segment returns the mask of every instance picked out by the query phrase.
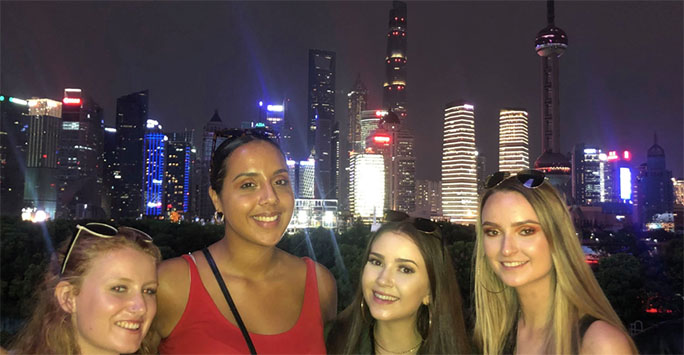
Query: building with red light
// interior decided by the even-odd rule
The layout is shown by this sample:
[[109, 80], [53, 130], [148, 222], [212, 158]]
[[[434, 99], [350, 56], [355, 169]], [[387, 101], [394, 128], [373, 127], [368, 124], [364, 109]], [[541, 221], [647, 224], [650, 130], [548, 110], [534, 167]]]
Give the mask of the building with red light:
[[386, 80], [383, 84], [383, 107], [389, 111], [395, 112], [402, 122], [407, 118], [406, 90], [407, 38], [407, 7], [405, 2], [395, 0], [389, 14], [389, 26], [387, 36], [387, 42], [385, 62]]

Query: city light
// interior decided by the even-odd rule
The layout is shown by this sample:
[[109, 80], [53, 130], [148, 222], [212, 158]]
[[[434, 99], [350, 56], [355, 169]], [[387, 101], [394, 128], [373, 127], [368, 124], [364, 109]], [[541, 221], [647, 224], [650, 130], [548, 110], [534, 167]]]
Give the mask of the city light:
[[25, 100], [13, 97], [10, 97], [9, 99], [9, 103], [10, 102], [21, 105], [26, 106], [28, 105], [28, 102]]
[[273, 112], [283, 112], [284, 110], [284, 106], [282, 105], [267, 105], [267, 110]]
[[629, 168], [625, 167], [622, 167], [619, 169], [620, 173], [620, 196], [622, 200], [631, 200], [632, 193], [632, 189], [631, 172]]
[[76, 105], [81, 104], [81, 99], [79, 98], [72, 98], [66, 97], [63, 99], [63, 103], [66, 105]]
[[391, 138], [390, 136], [382, 135], [376, 135], [374, 136], [373, 137], [373, 141], [377, 144], [389, 145], [390, 143]]

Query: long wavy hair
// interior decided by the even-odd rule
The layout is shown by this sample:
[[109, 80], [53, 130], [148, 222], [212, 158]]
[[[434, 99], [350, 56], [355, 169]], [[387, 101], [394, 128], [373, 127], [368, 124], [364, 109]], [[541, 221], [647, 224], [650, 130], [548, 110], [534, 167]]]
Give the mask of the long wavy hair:
[[488, 190], [482, 195], [479, 206], [479, 217], [474, 257], [473, 278], [474, 305], [476, 316], [473, 336], [475, 345], [485, 354], [501, 354], [509, 343], [509, 339], [515, 339], [516, 334], [512, 334], [516, 326], [520, 309], [518, 298], [514, 288], [507, 287], [494, 272], [485, 254], [483, 242], [482, 211], [489, 197], [498, 192], [512, 192], [519, 193], [529, 202], [536, 214], [548, 241], [552, 262], [552, 296], [547, 318], [547, 332], [544, 344], [544, 353], [566, 354], [579, 352], [581, 341], [578, 326], [579, 319], [586, 314], [604, 321], [621, 330], [629, 340], [635, 354], [636, 348], [620, 320], [607, 299], [586, 262], [572, 220], [563, 200], [553, 186], [547, 181], [536, 188], [526, 188], [513, 177], [503, 181], [497, 186]]
[[[381, 235], [388, 232], [399, 233], [408, 237], [416, 244], [425, 262], [432, 296], [430, 304], [418, 307], [417, 328], [424, 340], [419, 352], [425, 354], [447, 354], [470, 353], [469, 339], [466, 334], [462, 310], [460, 293], [451, 259], [447, 249], [442, 247], [441, 234], [439, 228], [431, 235], [419, 231], [408, 221], [386, 223], [376, 232], [371, 234], [364, 253], [364, 263], [368, 260], [372, 244]], [[357, 354], [363, 347], [362, 343], [370, 340], [375, 321], [366, 306], [362, 308], [363, 295], [361, 282], [363, 271], [362, 267], [360, 274], [359, 283], [352, 302], [340, 315], [327, 339], [328, 353]]]
[[[34, 311], [26, 324], [10, 345], [11, 352], [22, 354], [80, 354], [80, 349], [76, 340], [76, 331], [72, 321], [71, 314], [63, 310], [54, 293], [59, 282], [65, 281], [73, 285], [77, 295], [80, 290], [84, 276], [90, 269], [93, 260], [104, 253], [125, 248], [129, 248], [143, 252], [153, 257], [156, 263], [160, 263], [161, 257], [159, 249], [152, 243], [147, 242], [137, 231], [122, 227], [114, 238], [102, 238], [91, 234], [86, 230], [82, 230], [72, 250], [64, 272], [60, 277], [61, 266], [70, 238], [68, 238], [51, 259], [43, 280], [36, 290], [37, 299]], [[148, 354], [151, 350], [144, 340], [139, 352]]]

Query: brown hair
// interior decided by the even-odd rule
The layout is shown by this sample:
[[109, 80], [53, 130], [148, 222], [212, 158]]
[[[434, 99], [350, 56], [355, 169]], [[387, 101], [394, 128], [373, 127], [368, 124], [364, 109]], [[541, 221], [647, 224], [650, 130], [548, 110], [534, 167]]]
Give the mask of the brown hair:
[[[430, 285], [431, 301], [427, 306], [421, 305], [418, 310], [417, 329], [425, 341], [418, 352], [425, 354], [441, 354], [470, 353], [469, 342], [466, 333], [462, 310], [460, 292], [449, 253], [442, 245], [440, 228], [429, 234], [420, 231], [409, 221], [385, 223], [378, 231], [371, 235], [365, 250], [363, 262], [367, 262], [373, 242], [381, 235], [388, 232], [400, 233], [410, 238], [417, 246], [425, 262]], [[359, 284], [352, 302], [341, 314], [328, 339], [328, 353], [358, 354], [363, 346], [361, 343], [370, 335], [375, 321], [367, 307], [361, 307], [363, 296], [361, 281], [362, 277], [359, 277]]]
[[[64, 273], [60, 277], [60, 269], [71, 237], [62, 245], [58, 253], [51, 258], [43, 281], [36, 289], [37, 300], [34, 312], [10, 346], [11, 352], [22, 353], [45, 354], [49, 353], [68, 354], [79, 354], [80, 350], [76, 340], [76, 335], [71, 319], [71, 314], [63, 310], [54, 294], [56, 286], [62, 281], [66, 281], [73, 285], [78, 294], [84, 276], [92, 265], [92, 261], [103, 253], [124, 248], [131, 248], [147, 254], [153, 257], [158, 264], [162, 258], [158, 248], [135, 230], [125, 227], [121, 227], [113, 238], [104, 238], [93, 235], [86, 230], [82, 230], [71, 252]], [[142, 348], [138, 351], [144, 353], [150, 350]]]

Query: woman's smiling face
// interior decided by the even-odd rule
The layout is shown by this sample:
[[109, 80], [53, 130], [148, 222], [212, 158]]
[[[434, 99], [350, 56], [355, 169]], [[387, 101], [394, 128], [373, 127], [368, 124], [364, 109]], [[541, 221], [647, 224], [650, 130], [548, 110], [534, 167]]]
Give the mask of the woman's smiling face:
[[399, 233], [388, 231], [377, 237], [371, 246], [369, 258], [363, 270], [362, 279], [363, 296], [371, 314], [377, 321], [390, 321], [411, 319], [415, 321], [419, 307], [430, 302], [430, 285], [425, 262], [417, 245], [406, 235]]

